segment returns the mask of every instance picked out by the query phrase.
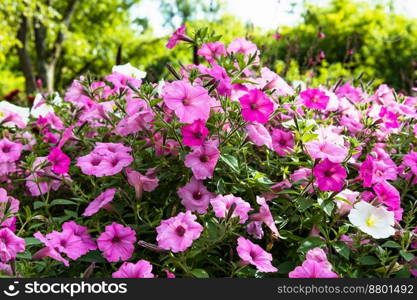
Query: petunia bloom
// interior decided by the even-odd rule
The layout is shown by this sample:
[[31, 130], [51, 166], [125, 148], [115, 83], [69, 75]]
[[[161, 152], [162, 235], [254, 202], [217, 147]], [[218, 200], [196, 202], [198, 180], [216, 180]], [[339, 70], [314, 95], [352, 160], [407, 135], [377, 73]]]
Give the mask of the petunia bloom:
[[105, 232], [102, 233], [97, 240], [98, 247], [102, 252], [107, 261], [112, 262], [116, 262], [120, 260], [126, 260], [130, 259], [133, 253], [134, 249], [134, 244], [136, 241], [136, 232], [129, 227], [124, 227], [123, 225], [113, 222], [113, 223], [105, 227]]
[[209, 133], [209, 131], [202, 120], [195, 120], [192, 124], [186, 125], [181, 128], [181, 132], [183, 137], [183, 144], [187, 146], [201, 146]]
[[166, 45], [167, 48], [170, 49], [174, 48], [180, 41], [192, 42], [192, 40], [188, 37], [185, 34], [186, 28], [185, 24], [183, 24], [177, 29], [175, 31], [169, 39]]
[[185, 157], [185, 166], [189, 167], [192, 171], [195, 178], [200, 180], [210, 178], [212, 178], [214, 170], [216, 166], [220, 153], [217, 147], [217, 140], [209, 140], [202, 145], [198, 147], [194, 148], [194, 150]]
[[154, 274], [152, 272], [152, 266], [148, 261], [144, 260], [140, 260], [136, 263], [124, 262], [121, 266], [118, 271], [117, 271], [112, 274], [112, 278], [154, 278]]
[[269, 99], [265, 93], [257, 89], [254, 89], [247, 92], [248, 93], [239, 98], [239, 101], [242, 108], [242, 115], [245, 120], [251, 122], [257, 122], [263, 124], [267, 123], [270, 116], [274, 109], [273, 102]]
[[203, 230], [203, 226], [196, 221], [197, 217], [189, 211], [185, 213], [181, 212], [176, 216], [166, 220], [162, 220], [160, 225], [156, 228], [157, 234], [157, 238], [158, 246], [164, 249], [169, 250], [175, 253], [184, 251], [192, 245], [193, 241], [199, 238]]
[[341, 191], [343, 187], [345, 182], [344, 182], [347, 176], [347, 172], [343, 166], [337, 163], [332, 163], [330, 160], [326, 159], [314, 167], [313, 171], [313, 175], [315, 176], [319, 189], [323, 191]]
[[243, 224], [247, 221], [248, 217], [248, 212], [252, 210], [250, 204], [239, 197], [235, 197], [234, 195], [230, 194], [224, 196], [220, 195], [210, 200], [210, 202], [217, 218], [225, 218], [229, 213], [230, 208], [231, 209], [232, 205], [236, 205], [235, 206], [234, 210], [231, 216], [232, 218], [239, 217], [239, 223]]
[[197, 52], [198, 55], [202, 56], [210, 63], [214, 63], [218, 57], [222, 56], [226, 56], [226, 51], [225, 47], [223, 43], [216, 41], [218, 42], [211, 42], [203, 44], [199, 50]]
[[89, 204], [82, 215], [85, 216], [90, 216], [96, 213], [102, 208], [104, 207], [104, 208], [108, 207], [109, 203], [113, 200], [116, 190], [115, 188], [111, 188], [106, 190], [91, 202]]
[[251, 221], [263, 222], [267, 226], [268, 226], [275, 236], [278, 237], [279, 235], [277, 227], [276, 227], [274, 219], [265, 198], [257, 196], [257, 198], [256, 196], [257, 202], [260, 206], [259, 208], [259, 212], [251, 215], [250, 218]]
[[279, 270], [271, 264], [272, 260], [272, 255], [264, 250], [258, 245], [253, 243], [249, 240], [239, 236], [238, 241], [237, 251], [240, 258], [242, 259], [244, 263], [254, 265], [261, 272], [276, 272]]
[[71, 161], [70, 157], [65, 154], [60, 148], [56, 147], [57, 148], [52, 148], [50, 154], [48, 155], [48, 159], [52, 164], [52, 171], [58, 174], [67, 174], [69, 170], [69, 166], [71, 162]]
[[300, 93], [300, 98], [302, 99], [305, 106], [312, 109], [325, 110], [330, 99], [330, 97], [326, 95], [326, 93], [316, 88], [310, 88]]
[[6, 263], [10, 261], [15, 259], [17, 254], [25, 251], [25, 240], [21, 238], [16, 236], [10, 229], [6, 228], [2, 228], [0, 231], [0, 262]]
[[296, 267], [294, 270], [289, 273], [289, 278], [338, 278], [339, 276], [334, 272], [328, 269], [327, 265], [325, 263], [321, 263], [314, 260], [308, 259], [303, 262], [301, 266]]
[[7, 139], [8, 138], [4, 138], [0, 140], [0, 163], [7, 162], [13, 162], [17, 161], [20, 157], [23, 147], [23, 145], [19, 143], [13, 142]]
[[275, 128], [274, 128], [272, 132], [272, 141], [273, 149], [280, 155], [285, 156], [293, 152], [294, 145], [295, 141], [294, 140], [294, 136], [292, 132], [288, 132]]
[[194, 211], [201, 214], [207, 213], [206, 212], [210, 202], [210, 200], [214, 195], [207, 190], [202, 181], [198, 180], [194, 177], [192, 177], [189, 183], [179, 189], [177, 193], [180, 198], [182, 199], [181, 203], [184, 205], [187, 210]]

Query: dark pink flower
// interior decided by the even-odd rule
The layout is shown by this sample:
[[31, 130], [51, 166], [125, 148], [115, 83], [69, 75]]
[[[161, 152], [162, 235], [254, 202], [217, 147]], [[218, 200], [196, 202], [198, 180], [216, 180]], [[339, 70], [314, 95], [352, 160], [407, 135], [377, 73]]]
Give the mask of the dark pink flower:
[[17, 161], [20, 157], [23, 148], [22, 144], [13, 142], [7, 139], [8, 138], [4, 138], [0, 140], [0, 163], [7, 162], [11, 163]]
[[116, 188], [111, 188], [106, 190], [102, 193], [95, 199], [91, 202], [89, 204], [82, 215], [85, 216], [90, 216], [98, 212], [101, 208], [105, 208], [109, 206], [109, 203], [113, 200], [116, 190]]
[[195, 120], [192, 124], [186, 125], [181, 128], [181, 132], [183, 136], [183, 144], [189, 146], [201, 146], [209, 133], [209, 131], [202, 120]]
[[57, 147], [58, 148], [52, 148], [50, 153], [48, 156], [49, 163], [50, 161], [52, 165], [52, 171], [58, 174], [67, 174], [69, 170], [69, 168], [71, 161], [70, 157], [65, 154], [61, 149]]
[[253, 243], [249, 240], [239, 236], [238, 241], [237, 251], [239, 256], [244, 263], [254, 265], [261, 272], [276, 272], [279, 270], [271, 264], [272, 260], [272, 255], [261, 248], [260, 246]]
[[403, 159], [403, 164], [408, 167], [410, 168], [412, 173], [417, 176], [417, 152], [413, 151], [411, 151], [411, 152], [404, 156]]
[[192, 177], [189, 183], [188, 183], [183, 187], [179, 188], [177, 194], [182, 199], [181, 203], [184, 205], [187, 210], [194, 211], [198, 213], [202, 214], [206, 213], [210, 200], [214, 195], [207, 190], [202, 181], [198, 180], [194, 177]]
[[113, 222], [112, 224], [105, 227], [105, 232], [102, 233], [97, 240], [98, 248], [102, 251], [105, 258], [110, 262], [116, 262], [120, 260], [126, 260], [130, 259], [133, 253], [134, 249], [134, 244], [136, 241], [136, 232], [129, 227], [124, 227], [123, 225]]
[[257, 89], [254, 89], [249, 91], [243, 96], [239, 98], [240, 103], [242, 108], [242, 115], [245, 120], [251, 122], [257, 122], [263, 124], [267, 123], [270, 116], [274, 109], [273, 102], [268, 98], [266, 94], [261, 91]]
[[316, 177], [316, 181], [320, 190], [325, 191], [341, 191], [343, 188], [345, 182], [344, 182], [347, 176], [347, 172], [343, 166], [337, 163], [332, 163], [330, 160], [326, 159], [314, 167], [313, 171], [313, 175]]
[[96, 242], [92, 239], [90, 234], [88, 232], [88, 228], [84, 226], [79, 225], [73, 221], [68, 221], [64, 223], [63, 223], [62, 227], [63, 231], [72, 231], [74, 235], [80, 238], [83, 244], [82, 248], [87, 249], [84, 251], [91, 250], [96, 250], [97, 248]]
[[180, 41], [192, 42], [192, 40], [188, 37], [185, 34], [186, 28], [185, 24], [176, 29], [176, 30], [169, 39], [166, 45], [167, 48], [170, 49], [174, 48]]
[[217, 147], [217, 141], [213, 140], [209, 140], [202, 145], [198, 147], [194, 148], [194, 150], [185, 157], [185, 166], [189, 167], [192, 171], [195, 178], [200, 180], [210, 178], [213, 176], [213, 173], [219, 157], [220, 153]]
[[180, 213], [176, 216], [166, 220], [162, 220], [160, 225], [156, 228], [158, 245], [160, 247], [167, 250], [170, 250], [175, 253], [184, 251], [192, 245], [193, 241], [199, 238], [203, 230], [203, 226], [196, 222], [197, 217], [189, 211], [185, 213]]
[[325, 110], [330, 99], [326, 94], [326, 93], [316, 88], [310, 88], [300, 93], [300, 96], [305, 106], [312, 109]]
[[17, 254], [25, 251], [25, 240], [16, 236], [11, 230], [7, 228], [2, 228], [4, 229], [0, 229], [0, 262], [6, 263], [10, 261], [15, 259]]
[[117, 271], [112, 274], [112, 278], [154, 278], [154, 274], [152, 272], [152, 266], [148, 261], [144, 260], [139, 260], [136, 264], [127, 262], [124, 262], [121, 266], [118, 271]]
[[398, 190], [393, 186], [384, 180], [383, 182], [378, 183], [373, 186], [373, 189], [379, 200], [380, 201], [387, 206], [393, 210], [397, 210], [400, 206], [400, 194]]

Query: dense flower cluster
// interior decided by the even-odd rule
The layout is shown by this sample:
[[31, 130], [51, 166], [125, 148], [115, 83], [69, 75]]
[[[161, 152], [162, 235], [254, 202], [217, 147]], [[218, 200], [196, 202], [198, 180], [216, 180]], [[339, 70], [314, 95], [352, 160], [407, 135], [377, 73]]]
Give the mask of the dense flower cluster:
[[298, 278], [374, 276], [379, 277], [417, 275], [414, 253], [416, 248], [417, 178], [417, 97], [398, 94], [386, 85], [381, 85], [375, 90], [357, 80], [316, 87], [293, 87], [273, 71], [260, 64], [260, 52], [255, 44], [239, 37], [226, 46], [206, 30], [198, 30], [194, 37], [186, 36], [186, 26], [181, 26], [168, 41], [167, 48], [173, 48], [182, 43], [190, 43], [199, 50], [195, 52], [203, 62], [197, 65], [168, 66], [171, 76], [157, 84], [144, 82], [146, 74], [128, 64], [113, 67], [112, 73], [102, 78], [81, 77], [73, 82], [61, 99], [57, 93], [39, 93], [31, 109], [0, 101], [0, 273], [9, 276], [103, 276], [143, 278], [164, 277], [251, 277], [280, 276]]

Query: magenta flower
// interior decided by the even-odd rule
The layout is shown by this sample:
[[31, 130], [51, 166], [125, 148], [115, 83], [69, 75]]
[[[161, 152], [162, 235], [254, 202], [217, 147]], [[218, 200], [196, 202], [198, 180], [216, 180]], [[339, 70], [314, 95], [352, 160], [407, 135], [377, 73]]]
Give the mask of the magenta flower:
[[247, 124], [245, 128], [248, 134], [249, 138], [255, 145], [259, 146], [259, 147], [264, 145], [268, 147], [269, 149], [273, 149], [272, 138], [269, 132], [262, 124], [257, 123], [253, 123], [251, 124]]
[[193, 212], [195, 211], [198, 213], [202, 214], [206, 213], [210, 200], [214, 195], [207, 190], [202, 181], [198, 180], [194, 177], [192, 177], [189, 183], [179, 189], [177, 193], [180, 198], [182, 199], [181, 203], [185, 206], [186, 209]]
[[96, 242], [92, 239], [90, 234], [88, 232], [88, 228], [84, 226], [79, 225], [73, 221], [68, 221], [64, 223], [63, 223], [62, 227], [63, 231], [72, 231], [74, 235], [80, 238], [83, 244], [82, 248], [86, 250], [83, 251], [96, 250], [97, 248]]
[[380, 156], [378, 160], [372, 156], [368, 154], [365, 160], [361, 165], [359, 169], [360, 178], [363, 180], [363, 187], [370, 187], [374, 184], [388, 180], [395, 180], [397, 177], [397, 168], [394, 162], [388, 157], [385, 158]]
[[303, 262], [301, 266], [296, 267], [294, 270], [289, 273], [289, 278], [338, 278], [339, 276], [335, 273], [332, 271], [328, 269], [328, 265], [325, 263], [321, 262], [321, 263], [314, 260], [308, 259]]
[[176, 30], [169, 39], [166, 45], [167, 48], [170, 49], [174, 48], [180, 41], [191, 42], [193, 41], [188, 37], [185, 34], [186, 28], [185, 24], [183, 25], [182, 25], [177, 29]]
[[136, 232], [129, 227], [124, 227], [123, 225], [113, 222], [112, 224], [105, 227], [105, 232], [102, 233], [97, 240], [98, 248], [102, 251], [105, 258], [110, 262], [116, 262], [120, 260], [126, 260], [130, 259], [133, 253], [134, 249], [134, 244], [136, 241]]
[[199, 50], [198, 50], [197, 54], [204, 57], [209, 63], [213, 63], [215, 62], [217, 57], [224, 56], [226, 56], [226, 51], [225, 47], [223, 43], [216, 41], [218, 42], [211, 42], [203, 44]]
[[373, 189], [376, 194], [378, 199], [384, 204], [390, 208], [390, 210], [395, 210], [399, 208], [400, 208], [400, 194], [398, 190], [393, 186], [384, 180], [383, 182], [378, 183], [373, 186]]
[[181, 212], [176, 216], [166, 220], [162, 220], [160, 225], [156, 228], [157, 234], [157, 238], [158, 246], [163, 249], [170, 250], [175, 253], [184, 251], [192, 245], [193, 241], [199, 238], [203, 230], [203, 226], [196, 222], [197, 217], [189, 211], [185, 213]]
[[245, 95], [239, 98], [240, 103], [242, 108], [242, 115], [245, 120], [251, 122], [257, 122], [263, 124], [267, 123], [270, 116], [274, 109], [273, 102], [268, 98], [266, 94], [261, 91], [257, 89], [253, 89], [248, 91]]
[[277, 238], [279, 234], [277, 227], [276, 227], [274, 219], [265, 198], [264, 198], [257, 196], [257, 203], [260, 205], [258, 213], [255, 213], [250, 216], [250, 220], [252, 221], [261, 222], [265, 223]]
[[333, 191], [337, 192], [342, 190], [344, 185], [344, 181], [347, 177], [347, 173], [344, 167], [337, 163], [332, 163], [330, 160], [326, 159], [314, 167], [313, 171], [313, 175], [315, 176], [319, 189], [323, 191]]
[[47, 158], [52, 165], [52, 171], [58, 174], [67, 174], [69, 170], [69, 168], [71, 161], [70, 157], [65, 154], [60, 148], [56, 147], [57, 148], [52, 148], [50, 153]]
[[197, 120], [207, 121], [210, 113], [210, 104], [211, 100], [206, 89], [199, 86], [193, 86], [187, 81], [182, 80], [180, 81], [175, 81], [171, 83], [165, 83], [162, 89], [162, 97], [167, 107], [173, 110], [179, 119], [179, 122], [184, 123], [192, 123]]
[[310, 88], [300, 93], [300, 96], [305, 106], [312, 109], [325, 110], [330, 99], [326, 94], [326, 93], [316, 88]]
[[294, 136], [292, 132], [288, 132], [275, 128], [273, 128], [272, 137], [272, 142], [273, 148], [279, 155], [286, 156], [291, 153], [293, 152], [294, 144]]
[[202, 120], [195, 120], [192, 124], [186, 125], [181, 128], [181, 132], [183, 136], [183, 144], [189, 146], [201, 146], [208, 135], [209, 131]]
[[192, 171], [195, 178], [200, 180], [210, 178], [212, 178], [214, 170], [218, 160], [220, 153], [217, 147], [217, 141], [213, 140], [205, 141], [204, 144], [198, 147], [194, 148], [194, 150], [185, 157], [185, 166], [189, 167]]
[[210, 200], [212, 206], [216, 217], [220, 218], [224, 218], [228, 215], [229, 211], [233, 204], [235, 204], [235, 208], [231, 216], [232, 218], [239, 217], [239, 223], [244, 224], [248, 218], [248, 212], [253, 210], [248, 202], [245, 201], [241, 198], [230, 194], [224, 196], [220, 195]]
[[403, 159], [403, 164], [408, 167], [410, 168], [412, 173], [417, 176], [417, 152], [413, 151], [411, 151], [411, 152], [404, 156]]
[[144, 260], [139, 260], [136, 264], [127, 262], [124, 262], [121, 266], [118, 271], [117, 271], [112, 274], [112, 278], [154, 278], [154, 274], [152, 272], [152, 266], [148, 261]]
[[249, 240], [239, 236], [238, 241], [237, 251], [239, 256], [243, 261], [245, 263], [254, 265], [261, 272], [276, 272], [279, 270], [271, 264], [272, 260], [272, 255], [264, 250], [258, 245], [253, 243]]
[[22, 144], [18, 143], [12, 142], [6, 138], [4, 138], [0, 140], [0, 163], [2, 163], [9, 162], [9, 163], [17, 161], [20, 157], [23, 148]]
[[96, 213], [102, 208], [107, 208], [109, 207], [109, 203], [113, 200], [116, 190], [116, 188], [111, 188], [106, 190], [102, 193], [95, 199], [91, 202], [89, 204], [82, 215], [85, 216], [90, 216]]
[[[232, 81], [228, 74], [224, 68], [215, 63], [213, 63], [213, 67], [206, 72], [213, 77], [218, 83], [216, 89], [219, 95], [226, 96], [231, 96], [232, 86]], [[213, 102], [215, 104], [210, 106], [220, 106], [219, 102], [217, 105]]]
[[69, 264], [68, 260], [63, 257], [60, 252], [59, 249], [56, 249], [56, 243], [54, 243], [53, 236], [46, 237], [41, 234], [40, 232], [35, 232], [34, 237], [43, 243], [46, 247], [43, 248], [31, 256], [33, 260], [37, 260], [41, 259], [45, 257], [49, 257], [53, 259], [62, 262], [68, 268]]
[[0, 231], [0, 262], [6, 263], [10, 261], [15, 259], [17, 254], [25, 251], [25, 240], [16, 236], [10, 229], [6, 228], [2, 228]]

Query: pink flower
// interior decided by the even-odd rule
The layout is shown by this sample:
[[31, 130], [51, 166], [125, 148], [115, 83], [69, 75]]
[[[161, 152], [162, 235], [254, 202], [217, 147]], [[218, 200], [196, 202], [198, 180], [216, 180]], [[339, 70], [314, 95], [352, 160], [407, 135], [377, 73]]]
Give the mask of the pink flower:
[[78, 157], [77, 161], [76, 166], [80, 167], [82, 172], [87, 175], [92, 175], [97, 177], [101, 177], [105, 176], [106, 173], [110, 166], [108, 159], [104, 156], [100, 155], [96, 153], [93, 152], [89, 154], [81, 157]]
[[11, 230], [7, 228], [2, 228], [4, 229], [0, 229], [0, 258], [1, 262], [6, 263], [10, 261], [15, 259], [17, 254], [25, 251], [25, 243], [24, 239], [17, 237]]
[[17, 161], [20, 157], [23, 148], [22, 144], [18, 143], [12, 142], [6, 138], [4, 138], [0, 140], [0, 163], [9, 162], [9, 163]]
[[167, 107], [173, 110], [179, 119], [179, 122], [184, 123], [192, 123], [197, 120], [207, 121], [210, 113], [210, 97], [208, 94], [207, 90], [199, 86], [193, 86], [187, 81], [181, 80], [183, 81], [175, 81], [171, 83], [165, 83], [162, 89], [162, 97]]
[[182, 199], [181, 203], [185, 206], [186, 209], [190, 211], [195, 211], [198, 213], [202, 214], [206, 213], [210, 200], [214, 196], [207, 189], [204, 185], [202, 181], [198, 180], [194, 177], [192, 177], [189, 183], [188, 183], [183, 187], [179, 188], [178, 193], [177, 191], [178, 196]]
[[244, 263], [254, 265], [261, 272], [276, 272], [279, 270], [271, 265], [272, 259], [272, 255], [264, 250], [258, 245], [253, 243], [249, 240], [239, 236], [238, 241], [237, 251], [240, 258], [242, 259]]
[[340, 98], [346, 97], [347, 98], [353, 102], [358, 103], [362, 102], [363, 101], [362, 96], [362, 92], [361, 90], [350, 85], [350, 83], [345, 83], [345, 84], [337, 88], [336, 93], [336, 95]]
[[248, 218], [248, 212], [252, 210], [250, 204], [239, 197], [234, 197], [236, 196], [230, 194], [225, 196], [219, 195], [209, 201], [213, 207], [214, 212], [216, 217], [220, 218], [224, 218], [228, 215], [229, 211], [233, 204], [235, 204], [235, 208], [233, 212], [231, 217], [239, 217], [239, 223], [244, 224]]
[[359, 169], [360, 178], [363, 180], [363, 187], [370, 187], [374, 184], [388, 180], [395, 180], [397, 177], [397, 168], [394, 162], [389, 157], [384, 157], [380, 156], [379, 159], [376, 159], [372, 156], [368, 154], [365, 160], [361, 165]]
[[194, 148], [194, 150], [185, 157], [185, 166], [191, 168], [193, 174], [196, 179], [203, 179], [212, 178], [214, 170], [218, 160], [220, 153], [217, 147], [217, 141], [213, 140], [209, 140], [202, 145], [198, 147]]
[[245, 128], [251, 141], [256, 145], [260, 147], [264, 145], [268, 147], [269, 149], [273, 149], [272, 140], [272, 138], [270, 134], [266, 128], [261, 124], [255, 123], [251, 123], [253, 124], [247, 124]]
[[124, 262], [121, 266], [118, 271], [117, 271], [112, 274], [112, 278], [154, 278], [154, 274], [152, 272], [152, 266], [148, 261], [144, 260], [139, 260], [136, 264], [127, 262]]
[[312, 88], [304, 91], [300, 93], [300, 96], [303, 101], [304, 105], [309, 108], [314, 109], [325, 110], [330, 99], [324, 92], [316, 88]]
[[142, 175], [140, 172], [132, 170], [131, 168], [126, 168], [125, 170], [128, 181], [129, 184], [135, 188], [136, 196], [139, 200], [142, 196], [142, 190], [149, 192], [151, 192], [157, 187], [159, 183], [159, 179], [156, 177], [155, 173], [155, 169], [153, 168], [148, 169], [145, 175]]
[[270, 116], [274, 109], [273, 102], [268, 98], [266, 94], [261, 91], [257, 89], [253, 89], [248, 91], [245, 95], [239, 98], [240, 103], [242, 108], [242, 115], [245, 120], [251, 122], [257, 122], [263, 124], [267, 123]]
[[128, 260], [132, 256], [134, 249], [134, 244], [136, 241], [136, 232], [129, 227], [124, 227], [123, 225], [113, 222], [112, 224], [105, 227], [105, 232], [102, 233], [97, 240], [98, 247], [103, 253], [105, 258], [110, 262], [116, 262], [120, 260]]
[[336, 192], [342, 190], [344, 185], [344, 181], [347, 176], [347, 172], [343, 166], [337, 163], [332, 163], [330, 160], [326, 159], [314, 167], [313, 171], [313, 175], [316, 177], [316, 181], [320, 190], [325, 191], [334, 191]]
[[386, 128], [399, 128], [400, 126], [398, 122], [398, 119], [395, 113], [391, 111], [387, 110], [389, 109], [385, 107], [381, 107], [381, 109], [379, 115], [383, 121]]
[[64, 247], [56, 248], [57, 245], [54, 239], [58, 236], [54, 235], [48, 235], [47, 237], [43, 236], [40, 232], [35, 232], [34, 237], [43, 243], [46, 247], [43, 248], [31, 256], [33, 260], [37, 260], [41, 259], [45, 257], [49, 257], [53, 259], [62, 262], [68, 268], [69, 264], [68, 260], [61, 256], [60, 250]]
[[273, 149], [280, 155], [285, 156], [293, 152], [294, 144], [294, 136], [292, 132], [288, 132], [275, 128], [273, 130], [272, 137], [272, 141]]
[[89, 204], [82, 215], [85, 216], [90, 216], [98, 212], [101, 208], [105, 208], [109, 206], [109, 203], [113, 200], [116, 190], [115, 188], [111, 188], [106, 190], [97, 197], [96, 199], [89, 203]]
[[50, 154], [48, 155], [48, 159], [52, 164], [52, 171], [58, 174], [67, 174], [69, 170], [69, 166], [71, 162], [70, 157], [65, 154], [60, 148], [52, 148]]
[[92, 239], [90, 234], [88, 232], [88, 228], [84, 226], [79, 225], [73, 221], [68, 221], [64, 223], [63, 223], [62, 227], [63, 231], [72, 231], [74, 235], [80, 238], [83, 244], [82, 248], [86, 250], [83, 251], [96, 250], [97, 248], [96, 242]]
[[227, 49], [227, 52], [231, 54], [231, 53], [238, 54], [236, 53], [241, 53], [247, 56], [256, 54], [258, 50], [256, 45], [253, 43], [249, 41], [244, 38], [235, 38], [229, 45]]
[[166, 45], [167, 48], [170, 49], [174, 48], [180, 41], [192, 42], [192, 40], [188, 37], [185, 34], [186, 28], [185, 24], [176, 29], [176, 30], [169, 39], [167, 44]]
[[384, 204], [393, 210], [399, 209], [400, 205], [400, 194], [398, 190], [393, 186], [384, 180], [383, 182], [378, 183], [373, 186], [373, 189], [376, 194], [378, 199]]
[[289, 273], [289, 278], [338, 278], [339, 276], [335, 273], [332, 271], [328, 269], [328, 265], [326, 263], [322, 262], [318, 262], [315, 260], [308, 259], [303, 262], [301, 266], [296, 267], [294, 270]]
[[404, 156], [403, 159], [403, 164], [408, 167], [410, 168], [412, 173], [417, 176], [417, 152], [413, 151], [411, 151], [411, 152]]
[[223, 43], [216, 41], [218, 42], [210, 42], [202, 45], [200, 49], [198, 50], [197, 54], [204, 57], [209, 63], [214, 63], [217, 57], [224, 56], [226, 56], [226, 51], [225, 47]]
[[279, 233], [277, 228], [275, 224], [275, 222], [268, 205], [265, 199], [261, 197], [257, 196], [257, 203], [260, 205], [259, 212], [251, 215], [250, 218], [251, 221], [263, 222], [264, 223], [268, 226], [275, 236], [278, 237]]
[[344, 161], [348, 154], [348, 150], [346, 147], [338, 145], [332, 142], [324, 140], [325, 141], [313, 141], [305, 143], [306, 148], [308, 153], [312, 158], [317, 159], [327, 159], [334, 163], [340, 163]]
[[175, 253], [184, 251], [192, 245], [193, 241], [199, 238], [203, 230], [203, 226], [194, 221], [198, 218], [189, 211], [185, 213], [180, 213], [176, 216], [166, 220], [162, 220], [160, 225], [156, 228], [158, 245], [160, 247], [167, 250], [170, 250]]
[[195, 120], [192, 124], [186, 125], [181, 128], [181, 132], [183, 136], [183, 144], [189, 146], [201, 146], [209, 133], [209, 131], [202, 120]]

